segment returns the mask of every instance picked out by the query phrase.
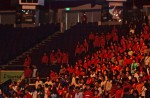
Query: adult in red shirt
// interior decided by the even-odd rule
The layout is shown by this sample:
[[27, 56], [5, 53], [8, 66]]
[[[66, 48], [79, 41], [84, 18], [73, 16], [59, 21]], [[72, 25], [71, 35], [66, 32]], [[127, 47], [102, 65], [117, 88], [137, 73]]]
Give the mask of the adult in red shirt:
[[59, 97], [63, 97], [64, 90], [63, 89], [62, 85], [60, 85], [58, 90], [57, 90]]
[[62, 55], [62, 64], [68, 64], [68, 53], [63, 52]]
[[28, 65], [26, 69], [25, 67], [24, 74], [25, 78], [30, 78], [32, 73], [32, 71], [29, 67]]
[[100, 47], [100, 45], [98, 33], [97, 33], [94, 39], [93, 46], [94, 44], [94, 48]]
[[44, 53], [42, 59], [42, 64], [44, 64], [48, 65], [48, 59], [49, 59], [46, 53]]
[[86, 39], [84, 39], [84, 41], [83, 45], [85, 48], [85, 52], [87, 52], [89, 48], [89, 45]]
[[89, 35], [89, 40], [91, 40], [89, 41], [94, 40], [95, 36], [93, 32], [92, 31]]
[[25, 94], [23, 98], [32, 98], [32, 96], [26, 88], [25, 93]]
[[109, 32], [106, 34], [106, 39], [108, 45], [112, 37], [110, 33]]
[[55, 52], [53, 49], [50, 54], [50, 62], [51, 64], [55, 64], [56, 63], [55, 60], [56, 62]]
[[75, 92], [73, 86], [70, 86], [68, 90], [69, 90], [67, 96], [64, 98], [75, 98]]
[[75, 49], [75, 56], [77, 56], [77, 57], [81, 54], [80, 43], [81, 42], [78, 42]]
[[24, 63], [24, 67], [30, 66], [31, 62], [31, 58], [27, 53]]
[[86, 88], [88, 89], [84, 92], [83, 97], [84, 98], [92, 98], [93, 97], [93, 93], [90, 88], [90, 84], [89, 86], [88, 84]]
[[118, 89], [115, 94], [115, 98], [122, 98], [123, 94], [122, 84], [120, 83], [119, 82], [117, 86], [118, 88]]

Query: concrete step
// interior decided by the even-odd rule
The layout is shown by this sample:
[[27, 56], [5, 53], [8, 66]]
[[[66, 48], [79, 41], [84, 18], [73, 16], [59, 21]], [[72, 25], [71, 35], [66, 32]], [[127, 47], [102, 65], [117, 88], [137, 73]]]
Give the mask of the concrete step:
[[47, 45], [45, 44], [51, 41], [53, 41], [51, 40], [57, 37], [62, 34], [64, 33], [61, 32], [57, 32], [52, 35], [48, 37], [40, 43], [39, 43], [32, 48], [31, 48], [26, 52], [25, 52], [21, 55], [17, 57], [15, 57], [17, 58], [10, 61], [9, 62], [8, 64], [12, 64], [19, 61], [21, 59], [27, 55], [25, 54], [30, 54], [35, 50], [39, 49], [40, 45], [41, 46]]

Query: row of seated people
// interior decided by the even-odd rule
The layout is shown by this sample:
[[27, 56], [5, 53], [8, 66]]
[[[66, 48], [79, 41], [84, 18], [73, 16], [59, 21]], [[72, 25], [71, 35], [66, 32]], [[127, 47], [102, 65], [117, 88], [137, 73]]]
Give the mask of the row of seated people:
[[41, 27], [29, 28], [20, 28], [18, 27], [14, 28], [15, 27], [5, 26], [1, 25], [0, 28], [0, 42], [1, 46], [0, 51], [0, 64], [5, 64], [10, 60], [12, 59], [31, 48], [32, 47], [36, 44], [40, 42], [48, 36], [52, 34], [57, 31], [58, 28], [56, 24], [46, 24], [44, 25], [39, 26]]
[[[84, 55], [83, 58], [77, 58], [75, 65], [65, 64], [64, 65], [60, 64], [60, 68], [59, 72], [55, 72], [55, 70], [51, 70], [56, 66], [54, 64], [49, 71], [50, 73], [45, 81], [41, 80], [35, 70], [38, 70], [35, 65], [33, 71], [27, 66], [28, 71], [24, 73], [27, 74], [30, 69], [30, 73], [27, 77], [28, 80], [28, 76], [37, 77], [34, 88], [27, 83], [23, 86], [19, 83], [12, 83], [9, 87], [8, 93], [3, 93], [2, 97], [3, 96], [7, 96], [33, 98], [140, 98], [138, 97], [145, 98], [149, 98], [150, 90], [150, 84], [149, 86], [150, 78], [150, 63], [149, 46], [146, 42], [150, 40], [149, 37], [143, 37], [145, 34], [149, 36], [149, 29], [145, 31], [143, 27], [143, 34], [138, 34], [134, 33], [132, 34], [128, 31], [127, 36], [122, 36], [121, 40], [109, 41], [107, 45], [105, 42], [104, 46], [98, 46], [94, 47], [94, 40], [86, 38], [88, 43], [89, 49]], [[117, 35], [120, 33], [115, 31]], [[91, 43], [93, 45], [90, 45], [90, 41]], [[96, 34], [94, 35], [101, 36]], [[92, 49], [93, 51], [89, 50]], [[45, 73], [45, 71], [42, 72]]]

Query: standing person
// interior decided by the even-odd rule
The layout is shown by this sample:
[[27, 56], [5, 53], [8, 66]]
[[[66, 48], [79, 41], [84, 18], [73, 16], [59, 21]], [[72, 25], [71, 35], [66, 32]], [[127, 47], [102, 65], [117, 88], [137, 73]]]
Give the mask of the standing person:
[[48, 61], [49, 59], [46, 53], [44, 53], [42, 59], [42, 64], [44, 65], [48, 65]]
[[60, 49], [58, 49], [56, 55], [57, 60], [57, 64], [61, 64], [62, 62], [62, 53]]
[[33, 65], [32, 76], [33, 77], [35, 78], [37, 76], [37, 72], [38, 70], [36, 66], [37, 65]]
[[25, 78], [30, 78], [32, 74], [32, 71], [29, 66], [27, 66], [24, 71], [24, 74]]
[[85, 12], [83, 12], [83, 14], [81, 18], [83, 24], [86, 24], [87, 22], [87, 16]]
[[69, 56], [67, 52], [63, 52], [62, 55], [62, 64], [68, 64], [68, 62]]
[[53, 49], [50, 54], [50, 64], [54, 65], [54, 63], [55, 65], [57, 61], [55, 55], [55, 51]]
[[27, 53], [24, 63], [24, 67], [30, 66], [31, 64], [31, 58]]
[[89, 48], [89, 45], [86, 39], [84, 39], [84, 43], [83, 44], [85, 48], [85, 53], [88, 52]]

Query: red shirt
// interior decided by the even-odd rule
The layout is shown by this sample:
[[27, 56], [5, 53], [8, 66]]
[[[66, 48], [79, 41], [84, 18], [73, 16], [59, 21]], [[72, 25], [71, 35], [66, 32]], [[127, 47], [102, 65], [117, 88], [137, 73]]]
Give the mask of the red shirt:
[[63, 91], [65, 90], [62, 89], [60, 89], [57, 91], [59, 95], [63, 95]]
[[89, 35], [89, 40], [94, 40], [95, 35], [92, 33]]
[[68, 97], [66, 98], [74, 98], [75, 97], [75, 93], [73, 92], [69, 92]]
[[32, 95], [28, 94], [24, 95], [24, 98], [32, 98]]
[[91, 98], [100, 98], [100, 96], [94, 96]]
[[93, 95], [92, 91], [85, 91], [83, 95], [83, 98], [89, 98], [93, 97]]
[[81, 46], [77, 45], [75, 50], [75, 54], [80, 54], [81, 52], [80, 47]]
[[42, 63], [46, 63], [47, 65], [48, 61], [48, 56], [46, 55], [45, 54], [42, 58]]
[[74, 73], [74, 69], [72, 68], [70, 68], [66, 69], [70, 72], [68, 73]]
[[67, 53], [63, 53], [62, 58], [62, 63], [66, 63], [67, 65], [68, 61], [68, 54]]
[[111, 38], [111, 34], [109, 32], [106, 36], [106, 39], [108, 42]]
[[50, 61], [51, 63], [55, 61], [55, 55], [56, 54], [52, 53], [50, 55]]
[[33, 71], [29, 68], [28, 68], [24, 70], [24, 75], [27, 79], [28, 78], [31, 76], [32, 72]]
[[121, 98], [123, 93], [123, 89], [118, 89], [120, 90], [117, 90], [115, 94], [115, 98]]

